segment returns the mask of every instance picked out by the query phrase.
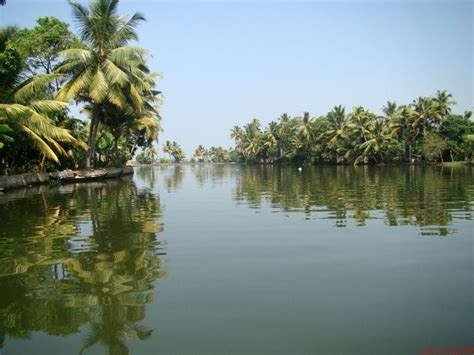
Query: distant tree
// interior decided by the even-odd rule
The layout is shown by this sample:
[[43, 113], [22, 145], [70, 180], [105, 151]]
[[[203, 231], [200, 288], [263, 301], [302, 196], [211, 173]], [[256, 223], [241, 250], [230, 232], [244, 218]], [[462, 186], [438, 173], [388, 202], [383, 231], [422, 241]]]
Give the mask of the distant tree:
[[203, 145], [199, 145], [196, 149], [193, 155], [193, 159], [199, 162], [205, 162], [205, 159], [208, 153], [204, 146]]
[[464, 137], [465, 147], [466, 160], [470, 163], [472, 163], [472, 159], [474, 151], [474, 134], [469, 134], [471, 135], [467, 135]]
[[427, 132], [424, 137], [423, 152], [428, 160], [434, 160], [439, 158], [443, 164], [443, 153], [448, 147], [447, 143], [440, 135], [433, 132]]
[[474, 134], [474, 122], [469, 119], [469, 113], [463, 116], [459, 115], [448, 115], [441, 125], [439, 130], [439, 134], [446, 140], [448, 147], [450, 155], [451, 161], [454, 161], [456, 156], [462, 157], [465, 143], [465, 136], [470, 134]]
[[177, 142], [173, 141], [166, 141], [163, 147], [163, 151], [170, 156], [169, 157], [170, 162], [173, 161], [178, 163], [184, 160], [185, 156], [184, 152], [181, 147]]
[[146, 148], [136, 156], [136, 161], [141, 164], [152, 164], [157, 162], [157, 157], [158, 155], [156, 151], [153, 147], [149, 147], [147, 148]]

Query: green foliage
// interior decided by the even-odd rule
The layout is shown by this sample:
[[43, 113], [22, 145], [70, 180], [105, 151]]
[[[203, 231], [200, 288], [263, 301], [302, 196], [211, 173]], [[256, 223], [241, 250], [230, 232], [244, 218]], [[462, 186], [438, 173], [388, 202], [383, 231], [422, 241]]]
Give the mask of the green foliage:
[[42, 17], [37, 20], [37, 26], [31, 29], [21, 29], [16, 35], [15, 41], [19, 50], [26, 59], [26, 68], [31, 74], [44, 73], [52, 73], [55, 65], [57, 64], [59, 57], [59, 52], [68, 48], [78, 41], [70, 31], [67, 23], [63, 22], [56, 18], [52, 17]]
[[[460, 153], [463, 149], [462, 136], [471, 129], [472, 123], [467, 117], [463, 119], [461, 128], [459, 122], [454, 123], [455, 116], [451, 114], [451, 108], [454, 103], [451, 99], [451, 95], [444, 91], [438, 91], [434, 97], [421, 97], [407, 105], [399, 106], [394, 102], [388, 102], [382, 110], [385, 115], [379, 116], [362, 107], [355, 107], [348, 114], [343, 106], [337, 106], [323, 117], [312, 117], [306, 112], [301, 116], [291, 117], [286, 113], [280, 116], [277, 121], [273, 121], [263, 128], [258, 120], [254, 119], [244, 127], [234, 126], [231, 131], [231, 137], [235, 142], [236, 147], [233, 159], [242, 159], [247, 162], [263, 163], [280, 161], [313, 162], [340, 164], [376, 164], [394, 162], [411, 162], [413, 154], [426, 156], [424, 146], [425, 137], [438, 130], [442, 136], [451, 136], [454, 143], [448, 140], [448, 146], [438, 144], [436, 149], [442, 149], [441, 155], [453, 145]], [[428, 143], [433, 143], [432, 136]]]
[[227, 162], [231, 161], [231, 156], [229, 151], [221, 147], [211, 147], [207, 150], [203, 145], [199, 145], [196, 149], [192, 157], [191, 161], [202, 162]]
[[8, 26], [10, 27], [0, 28], [0, 101], [4, 101], [8, 97], [12, 90], [19, 82], [19, 75], [23, 69], [24, 63], [24, 59], [21, 55], [14, 41], [15, 36], [18, 30], [15, 26]]
[[[10, 173], [34, 170], [54, 170], [60, 167], [77, 168], [81, 166], [123, 166], [134, 154], [139, 147], [146, 148], [156, 141], [161, 128], [158, 107], [161, 101], [155, 86], [156, 73], [151, 73], [146, 63], [147, 51], [127, 43], [138, 39], [135, 28], [144, 18], [139, 12], [128, 18], [117, 13], [118, 0], [97, 0], [91, 2], [88, 8], [73, 2], [71, 4], [79, 32], [77, 38], [69, 29], [69, 24], [52, 17], [38, 18], [36, 27], [20, 29], [10, 27], [0, 28], [0, 120], [5, 121], [13, 131], [9, 134], [14, 140], [2, 139], [2, 158], [0, 162], [0, 173]], [[69, 116], [67, 106], [73, 100], [77, 103], [85, 103], [83, 111], [90, 116], [90, 124]], [[183, 159], [178, 153], [177, 159]]]
[[463, 137], [466, 156], [466, 160], [472, 163], [472, 159], [474, 151], [474, 134], [470, 134]]
[[[6, 123], [12, 130], [11, 136], [14, 140], [13, 144], [5, 144], [2, 152], [3, 158], [0, 162], [0, 166], [4, 172], [22, 170], [34, 160], [38, 161], [40, 170], [44, 169], [47, 160], [52, 161], [56, 164], [60, 163], [60, 156], [68, 156], [63, 146], [65, 144], [77, 144], [77, 140], [64, 128], [57, 126], [55, 119], [64, 112], [68, 104], [53, 99], [49, 84], [54, 77], [48, 77], [43, 74], [28, 76], [23, 72], [25, 58], [21, 58], [21, 63], [16, 66], [9, 66], [5, 81], [0, 83], [0, 119]], [[16, 41], [18, 32], [16, 28], [8, 27], [0, 30], [0, 49], [4, 59], [14, 51], [19, 54], [18, 45]], [[3, 69], [8, 68], [3, 61]]]
[[[116, 164], [133, 155], [137, 145], [142, 137], [135, 135], [136, 141], [132, 142], [133, 131], [147, 132], [149, 140], [156, 136], [160, 128], [157, 108], [159, 92], [154, 89], [156, 75], [150, 72], [146, 62], [147, 51], [141, 48], [127, 45], [138, 38], [135, 28], [145, 18], [137, 12], [129, 18], [117, 14], [118, 0], [97, 0], [91, 2], [87, 8], [77, 2], [71, 2], [74, 17], [76, 21], [82, 43], [60, 52], [63, 61], [55, 68], [55, 73], [65, 75], [68, 79], [58, 92], [57, 98], [67, 101], [73, 100], [88, 103], [87, 111], [91, 119], [88, 141], [88, 149], [85, 161], [85, 168], [93, 167], [97, 158], [96, 149], [99, 124], [107, 128], [114, 138], [112, 161]], [[121, 137], [125, 137], [125, 145], [129, 146], [129, 151], [122, 151], [120, 155], [118, 147]]]
[[439, 132], [444, 138], [453, 157], [460, 159], [462, 159], [464, 154], [465, 148], [465, 136], [470, 134], [474, 134], [474, 122], [469, 119], [469, 113], [463, 116], [459, 115], [451, 115], [447, 116], [443, 122], [440, 127]]
[[166, 141], [163, 147], [164, 154], [165, 153], [169, 155], [169, 162], [174, 162], [178, 163], [184, 161], [185, 157], [185, 154], [180, 145], [176, 142]]
[[432, 132], [428, 132], [424, 138], [423, 150], [424, 154], [428, 160], [435, 160], [439, 158], [442, 160], [442, 153], [448, 148], [448, 144], [441, 136], [437, 134]]
[[157, 162], [158, 160], [158, 154], [155, 149], [151, 146], [146, 148], [135, 157], [136, 161], [141, 164], [153, 164]]
[[4, 143], [5, 141], [12, 142], [13, 140], [13, 138], [8, 135], [7, 134], [12, 132], [11, 128], [8, 125], [4, 124], [0, 124], [0, 149], [4, 147]]

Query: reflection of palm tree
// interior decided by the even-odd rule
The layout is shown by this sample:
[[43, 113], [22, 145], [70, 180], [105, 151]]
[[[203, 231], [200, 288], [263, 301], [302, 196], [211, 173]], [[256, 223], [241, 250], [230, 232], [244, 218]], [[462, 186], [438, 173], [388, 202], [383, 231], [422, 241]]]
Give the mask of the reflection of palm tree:
[[[160, 256], [163, 252], [163, 244], [157, 240], [156, 235], [163, 227], [155, 221], [162, 215], [159, 198], [148, 191], [139, 191], [129, 179], [119, 182], [98, 183], [72, 188], [71, 193], [62, 195], [48, 194], [33, 199], [44, 218], [38, 212], [39, 220], [33, 219], [18, 231], [18, 219], [22, 217], [17, 211], [31, 206], [32, 198], [15, 201], [11, 206], [0, 203], [0, 213], [13, 223], [7, 230], [15, 230], [18, 237], [12, 245], [5, 244], [0, 253], [0, 260], [8, 260], [19, 254], [18, 246], [23, 248], [28, 261], [21, 274], [0, 277], [0, 289], [9, 291], [0, 293], [0, 327], [10, 335], [27, 336], [30, 331], [42, 330], [50, 334], [69, 334], [78, 332], [81, 325], [91, 323], [92, 334], [86, 341], [84, 349], [99, 341], [108, 346], [110, 353], [127, 353], [125, 340], [133, 336], [145, 340], [153, 331], [141, 327], [139, 323], [145, 316], [145, 305], [153, 300], [152, 282], [167, 275], [161, 265]], [[83, 225], [87, 222], [92, 226], [90, 235], [84, 237], [75, 223]], [[48, 229], [52, 242], [47, 245], [35, 241], [47, 239], [47, 230], [39, 227], [42, 221]], [[68, 228], [58, 227], [52, 231], [51, 226], [64, 224]], [[30, 230], [39, 230], [39, 235], [32, 234]], [[29, 255], [38, 255], [35, 260]]]
[[153, 331], [145, 328], [132, 320], [129, 320], [127, 313], [128, 309], [119, 303], [117, 303], [117, 299], [110, 297], [106, 297], [101, 300], [100, 309], [95, 319], [91, 321], [91, 333], [85, 339], [84, 344], [79, 353], [82, 354], [87, 349], [96, 344], [101, 343], [108, 349], [109, 354], [117, 355], [128, 354], [128, 348], [125, 341], [134, 337], [144, 340], [150, 337]]
[[181, 184], [184, 176], [184, 170], [181, 166], [177, 165], [172, 167], [165, 179], [165, 184], [168, 188], [169, 189], [174, 189], [178, 188]]
[[[465, 185], [465, 172], [460, 171], [457, 175], [449, 176], [434, 168], [421, 171], [413, 171], [398, 167], [373, 168], [368, 166], [336, 169], [329, 167], [307, 168], [301, 175], [294, 168], [262, 166], [257, 168], [246, 167], [236, 185], [233, 198], [239, 203], [245, 203], [254, 208], [259, 208], [266, 203], [285, 212], [291, 211], [318, 214], [319, 218], [333, 218], [337, 227], [345, 227], [349, 218], [362, 227], [369, 218], [376, 218], [380, 211], [384, 211], [383, 220], [390, 225], [419, 225], [423, 229], [428, 226], [437, 226], [434, 234], [439, 235], [447, 235], [452, 231], [444, 227], [450, 223], [454, 217], [452, 210], [470, 210], [468, 201], [472, 200], [473, 194], [470, 188]], [[447, 206], [443, 201], [443, 195], [449, 195], [448, 190], [459, 197], [457, 207]], [[418, 189], [413, 189], [413, 180], [416, 176]]]

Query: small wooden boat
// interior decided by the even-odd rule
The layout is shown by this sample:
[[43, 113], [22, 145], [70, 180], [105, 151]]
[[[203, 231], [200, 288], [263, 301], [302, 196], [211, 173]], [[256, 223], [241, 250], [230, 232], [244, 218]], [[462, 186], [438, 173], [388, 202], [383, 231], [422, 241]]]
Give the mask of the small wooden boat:
[[50, 178], [56, 180], [63, 182], [75, 182], [93, 180], [102, 178], [106, 177], [108, 173], [107, 170], [100, 169], [98, 170], [89, 170], [67, 171], [62, 171], [50, 173]]

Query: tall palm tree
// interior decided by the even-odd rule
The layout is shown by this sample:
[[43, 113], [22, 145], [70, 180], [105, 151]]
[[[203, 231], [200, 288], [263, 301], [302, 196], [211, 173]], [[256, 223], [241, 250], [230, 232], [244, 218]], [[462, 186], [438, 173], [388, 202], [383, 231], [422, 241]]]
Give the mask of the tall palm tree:
[[243, 153], [246, 158], [251, 160], [256, 159], [260, 152], [262, 147], [261, 142], [261, 137], [262, 133], [260, 128], [261, 124], [259, 120], [254, 118], [251, 122], [244, 126], [243, 145]]
[[95, 154], [97, 130], [100, 121], [103, 120], [101, 106], [107, 103], [115, 105], [119, 110], [131, 104], [136, 111], [142, 111], [145, 105], [146, 97], [152, 96], [153, 81], [150, 77], [144, 58], [148, 53], [142, 48], [127, 46], [128, 42], [139, 39], [135, 30], [138, 23], [145, 20], [141, 13], [135, 13], [129, 18], [117, 14], [118, 0], [94, 0], [87, 8], [77, 2], [71, 2], [74, 18], [77, 24], [83, 44], [81, 48], [67, 49], [59, 54], [64, 58], [55, 71], [66, 75], [68, 79], [66, 83], [58, 92], [58, 99], [68, 101], [72, 99], [88, 102], [93, 105], [89, 137], [89, 147], [86, 158], [86, 168], [92, 167]]
[[168, 140], [167, 140], [164, 145], [163, 148], [163, 152], [169, 155], [169, 160], [171, 163], [173, 151], [173, 144]]
[[278, 142], [280, 159], [285, 159], [287, 151], [290, 145], [291, 135], [293, 128], [291, 124], [291, 117], [287, 113], [283, 113], [278, 119], [279, 123], [279, 130], [278, 135], [279, 139]]
[[456, 104], [456, 102], [452, 100], [452, 94], [449, 93], [445, 90], [438, 90], [434, 99], [434, 100], [438, 105], [438, 109], [440, 113], [444, 116], [445, 116], [451, 113], [452, 107], [450, 107]]
[[231, 132], [230, 136], [235, 142], [237, 150], [241, 152], [242, 150], [242, 145], [241, 147], [243, 136], [243, 131], [240, 126], [235, 125], [231, 130]]
[[199, 145], [196, 149], [194, 153], [194, 157], [200, 162], [204, 162], [207, 155], [207, 151], [203, 145]]
[[320, 138], [326, 143], [326, 147], [334, 152], [336, 158], [336, 162], [340, 162], [342, 158], [340, 152], [343, 141], [347, 139], [348, 121], [345, 112], [345, 108], [340, 105], [334, 107], [332, 111], [327, 114], [326, 131], [321, 134]]
[[297, 126], [296, 124], [295, 131], [296, 134], [294, 138], [295, 146], [301, 149], [304, 155], [304, 160], [306, 161], [310, 153], [311, 147], [314, 143], [314, 139], [312, 125], [314, 121], [310, 117], [309, 112], [304, 112], [303, 117], [298, 119]]
[[384, 159], [384, 149], [386, 145], [390, 142], [391, 138], [383, 121], [379, 119], [375, 119], [371, 124], [367, 134], [366, 139], [358, 148], [360, 151], [359, 157], [358, 155], [353, 164], [357, 164], [365, 159], [367, 161], [372, 160], [376, 162], [382, 162]]

